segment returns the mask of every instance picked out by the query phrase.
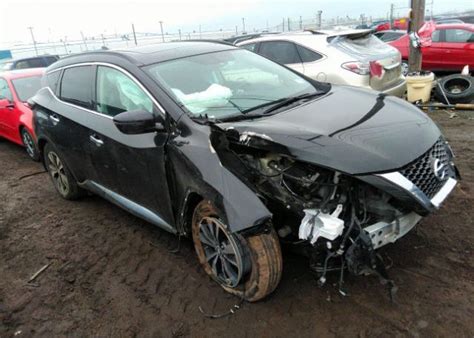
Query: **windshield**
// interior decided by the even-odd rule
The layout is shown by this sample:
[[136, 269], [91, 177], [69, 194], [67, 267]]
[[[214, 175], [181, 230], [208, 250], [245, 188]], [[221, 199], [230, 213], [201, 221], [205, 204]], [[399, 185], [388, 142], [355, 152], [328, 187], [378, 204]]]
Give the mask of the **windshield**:
[[20, 101], [25, 102], [30, 98], [35, 95], [37, 91], [41, 88], [41, 76], [36, 76], [32, 77], [28, 77], [11, 80], [14, 87], [18, 97]]
[[282, 99], [308, 93], [313, 95], [319, 91], [310, 83], [301, 77], [271, 61], [246, 50], [236, 50], [224, 51], [194, 56], [163, 62], [146, 67], [145, 70], [180, 104], [194, 117], [206, 117], [220, 119], [241, 114]]

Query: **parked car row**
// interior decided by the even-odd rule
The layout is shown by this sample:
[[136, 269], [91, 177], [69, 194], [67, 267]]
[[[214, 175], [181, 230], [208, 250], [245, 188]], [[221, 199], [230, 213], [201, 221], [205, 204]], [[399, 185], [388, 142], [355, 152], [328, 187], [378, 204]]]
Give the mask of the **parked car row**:
[[27, 102], [41, 87], [41, 79], [45, 69], [39, 68], [31, 68], [33, 69], [20, 70], [0, 73], [0, 136], [25, 147], [28, 154], [32, 159], [37, 161], [40, 159], [36, 143], [36, 139], [33, 127], [33, 116], [31, 108]]
[[[122, 51], [89, 52], [61, 59], [46, 69], [41, 88], [28, 102], [34, 114], [33, 122], [39, 154], [59, 196], [71, 200], [85, 196], [87, 191], [97, 194], [137, 216], [170, 232], [192, 238], [199, 261], [205, 272], [227, 291], [249, 301], [256, 301], [265, 297], [277, 287], [282, 273], [281, 241], [307, 255], [323, 284], [328, 270], [346, 270], [355, 275], [374, 273], [391, 284], [377, 249], [400, 239], [424, 217], [436, 210], [455, 187], [458, 177], [450, 147], [435, 124], [421, 110], [398, 98], [367, 89], [323, 83], [300, 73], [310, 69], [311, 63], [326, 62], [328, 71], [331, 67], [329, 55], [350, 75], [357, 69], [364, 73], [369, 66], [368, 89], [377, 73], [387, 82], [400, 77], [399, 69], [386, 79], [387, 73], [400, 67], [399, 61], [369, 54], [367, 59], [346, 59], [363, 53], [368, 36], [303, 33], [244, 41], [248, 49], [253, 43], [255, 52], [218, 42], [173, 42]], [[271, 52], [281, 49], [282, 37], [301, 60], [299, 73], [270, 59], [281, 56]], [[22, 103], [25, 97], [16, 91], [14, 79], [9, 76], [2, 92], [15, 91]], [[320, 51], [308, 42], [315, 37], [325, 49]]]
[[401, 70], [401, 60], [400, 53], [394, 48], [382, 42], [372, 35], [372, 30], [355, 30], [342, 32], [332, 31], [307, 31], [301, 32], [264, 35], [237, 43], [237, 45], [259, 54], [288, 67], [315, 80], [335, 84], [356, 86], [379, 91], [400, 97], [406, 92], [406, 82]]

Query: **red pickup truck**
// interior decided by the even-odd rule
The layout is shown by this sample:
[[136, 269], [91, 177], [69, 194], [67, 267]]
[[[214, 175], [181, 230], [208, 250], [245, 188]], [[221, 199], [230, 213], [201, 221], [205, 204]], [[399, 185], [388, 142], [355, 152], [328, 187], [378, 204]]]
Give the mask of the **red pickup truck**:
[[[431, 37], [431, 46], [421, 47], [422, 53], [422, 68], [426, 70], [439, 71], [460, 71], [465, 65], [469, 65], [470, 69], [474, 70], [474, 24], [460, 24], [444, 24], [436, 25]], [[398, 39], [388, 43], [400, 51], [403, 60], [408, 60], [409, 50], [409, 36], [406, 34]]]

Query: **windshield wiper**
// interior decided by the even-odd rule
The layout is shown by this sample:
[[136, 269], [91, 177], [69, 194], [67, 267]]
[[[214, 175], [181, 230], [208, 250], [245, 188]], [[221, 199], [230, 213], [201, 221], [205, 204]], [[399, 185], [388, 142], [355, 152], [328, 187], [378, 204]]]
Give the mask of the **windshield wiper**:
[[262, 112], [262, 115], [265, 115], [284, 107], [293, 103], [297, 102], [301, 100], [312, 98], [318, 96], [319, 96], [324, 93], [317, 92], [315, 93], [307, 93], [295, 96], [288, 97], [283, 99], [274, 105], [267, 109]]
[[[246, 110], [240, 111], [241, 115], [227, 117], [222, 119], [224, 121], [236, 121], [255, 118], [262, 117], [272, 112], [282, 108], [290, 104], [297, 102], [301, 100], [308, 99], [325, 94], [324, 92], [318, 92], [314, 93], [305, 93], [300, 95], [287, 97], [264, 103]], [[267, 106], [272, 106], [262, 112], [257, 114], [255, 113], [249, 114], [252, 112]]]

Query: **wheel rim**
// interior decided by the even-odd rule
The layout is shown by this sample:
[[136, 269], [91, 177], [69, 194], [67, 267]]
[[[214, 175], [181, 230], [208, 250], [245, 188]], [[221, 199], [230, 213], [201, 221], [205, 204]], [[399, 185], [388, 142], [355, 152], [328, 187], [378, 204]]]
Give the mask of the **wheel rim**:
[[445, 83], [445, 87], [446, 91], [452, 94], [460, 94], [467, 90], [470, 86], [470, 82], [464, 79], [460, 78], [461, 79], [455, 79], [449, 80]]
[[405, 77], [408, 73], [408, 64], [406, 62], [402, 62], [401, 67], [402, 73]]
[[32, 138], [27, 131], [23, 131], [22, 136], [23, 143], [26, 148], [26, 150], [28, 154], [30, 157], [34, 157], [35, 155], [35, 149], [34, 142]]
[[228, 234], [222, 223], [218, 219], [211, 217], [204, 217], [199, 224], [199, 237], [202, 244], [206, 260], [211, 268], [214, 275], [219, 281], [230, 287], [234, 287], [238, 285], [243, 275], [243, 264], [240, 247], [232, 235]]
[[65, 169], [60, 159], [57, 154], [53, 152], [48, 152], [48, 170], [58, 190], [62, 195], [66, 195], [69, 191], [69, 186], [67, 177], [65, 171]]

